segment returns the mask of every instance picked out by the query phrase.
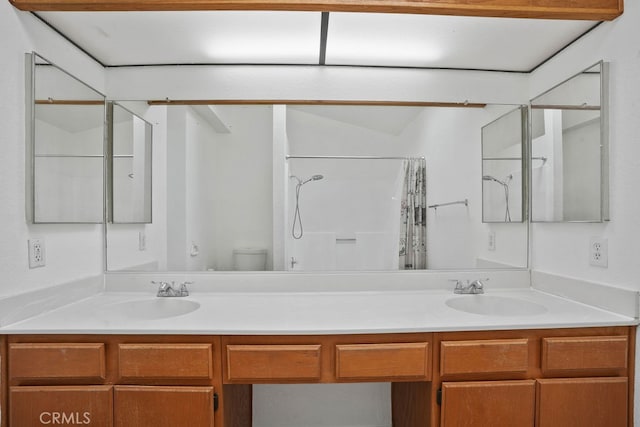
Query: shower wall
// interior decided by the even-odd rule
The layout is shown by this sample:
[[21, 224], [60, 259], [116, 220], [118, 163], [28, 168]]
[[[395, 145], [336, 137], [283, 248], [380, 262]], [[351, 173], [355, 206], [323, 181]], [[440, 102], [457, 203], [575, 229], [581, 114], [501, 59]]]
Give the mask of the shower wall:
[[296, 178], [291, 178], [289, 184], [289, 216], [287, 236], [291, 251], [289, 258], [294, 257], [293, 270], [387, 270], [398, 269], [398, 235], [400, 212], [400, 194], [402, 183], [402, 160], [289, 159], [290, 174], [306, 179], [318, 170], [325, 177], [321, 180], [308, 182], [300, 188], [299, 201], [300, 221], [296, 223], [296, 236], [303, 235], [298, 239], [293, 238], [293, 214], [296, 203], [295, 196]]
[[[392, 270], [398, 268], [398, 239], [403, 169], [403, 160], [357, 159], [292, 159], [288, 161], [289, 173], [303, 180], [317, 174], [323, 175], [324, 179], [307, 183], [300, 188], [299, 205], [303, 234], [299, 240], [292, 237], [295, 198], [296, 178], [290, 178], [288, 185], [288, 224], [286, 232], [286, 267], [291, 270], [323, 271], [340, 270]], [[336, 117], [345, 117], [345, 121], [334, 118], [329, 111], [320, 109], [318, 115], [303, 109], [287, 108], [287, 135], [290, 146], [290, 155], [345, 156], [401, 156], [405, 142], [400, 133], [389, 124], [376, 128], [367, 125], [363, 119], [351, 116], [344, 111]], [[408, 121], [416, 115], [412, 112], [407, 112]]]

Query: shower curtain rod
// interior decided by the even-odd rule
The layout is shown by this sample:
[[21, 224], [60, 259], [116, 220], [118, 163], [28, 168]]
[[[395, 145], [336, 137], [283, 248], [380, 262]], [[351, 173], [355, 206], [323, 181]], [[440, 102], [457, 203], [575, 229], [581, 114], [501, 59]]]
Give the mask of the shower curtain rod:
[[286, 159], [342, 159], [365, 160], [405, 160], [420, 159], [424, 161], [425, 157], [404, 157], [382, 156], [331, 156], [317, 155], [319, 156], [311, 155], [285, 155]]

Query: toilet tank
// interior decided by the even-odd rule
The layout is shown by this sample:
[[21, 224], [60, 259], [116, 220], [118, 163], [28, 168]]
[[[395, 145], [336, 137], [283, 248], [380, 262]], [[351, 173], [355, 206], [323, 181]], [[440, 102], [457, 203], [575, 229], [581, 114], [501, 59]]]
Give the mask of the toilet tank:
[[241, 271], [261, 271], [266, 269], [267, 249], [251, 248], [240, 248], [233, 250], [233, 262], [234, 270]]

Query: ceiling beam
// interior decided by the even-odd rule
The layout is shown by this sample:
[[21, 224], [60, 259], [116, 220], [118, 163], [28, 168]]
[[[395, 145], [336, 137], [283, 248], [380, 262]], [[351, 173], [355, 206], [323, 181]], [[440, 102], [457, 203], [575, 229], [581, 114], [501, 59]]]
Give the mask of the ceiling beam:
[[623, 0], [422, 0], [418, 1], [414, 0], [9, 0], [16, 8], [26, 11], [171, 11], [194, 10], [276, 10], [281, 11], [362, 12], [424, 14], [491, 17], [586, 20], [605, 21], [614, 19], [623, 13]]
[[319, 65], [326, 65], [326, 55], [328, 35], [329, 16], [329, 12], [322, 12], [321, 17], [321, 26], [319, 58]]

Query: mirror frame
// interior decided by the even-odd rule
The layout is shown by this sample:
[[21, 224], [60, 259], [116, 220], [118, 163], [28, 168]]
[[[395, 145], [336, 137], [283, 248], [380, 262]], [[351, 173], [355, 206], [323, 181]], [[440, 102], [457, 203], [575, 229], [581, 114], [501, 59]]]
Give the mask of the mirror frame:
[[[610, 221], [610, 202], [609, 197], [610, 193], [609, 160], [609, 63], [603, 60], [601, 60], [569, 77], [533, 98], [529, 102], [529, 145], [527, 158], [529, 166], [528, 181], [529, 179], [529, 217], [531, 223], [602, 223]], [[531, 187], [533, 180], [533, 151], [533, 133], [532, 129], [533, 123], [532, 113], [535, 100], [542, 97], [576, 77], [597, 66], [600, 66], [600, 86], [599, 90], [600, 102], [600, 214], [600, 218], [591, 220], [536, 220], [533, 215], [533, 202], [532, 198], [533, 192]]]
[[[34, 51], [25, 53], [25, 172], [25, 210], [28, 223], [33, 224], [103, 224], [105, 220], [105, 206], [104, 202], [106, 161], [107, 157], [105, 140], [106, 124], [106, 96], [102, 93], [78, 78], [60, 66]], [[36, 157], [35, 153], [36, 137], [35, 127], [36, 111], [36, 67], [38, 58], [46, 62], [72, 79], [85, 86], [103, 98], [103, 135], [102, 148], [103, 180], [101, 201], [102, 221], [37, 221], [35, 217], [36, 195], [36, 186], [35, 174], [36, 168], [35, 161]]]

